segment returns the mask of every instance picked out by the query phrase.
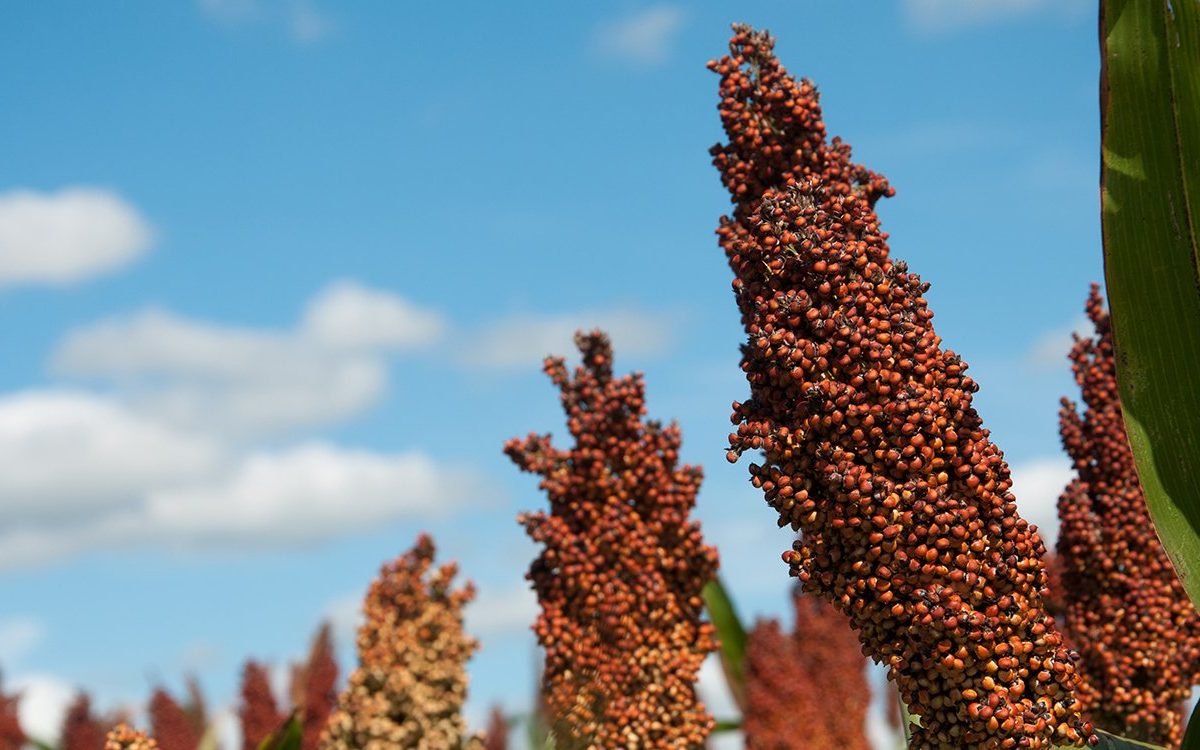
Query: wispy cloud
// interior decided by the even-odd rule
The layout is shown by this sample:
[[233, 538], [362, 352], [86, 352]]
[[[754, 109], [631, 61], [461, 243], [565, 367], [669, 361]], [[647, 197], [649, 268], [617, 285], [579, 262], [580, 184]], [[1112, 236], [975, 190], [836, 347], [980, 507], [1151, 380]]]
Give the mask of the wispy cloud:
[[14, 664], [19, 662], [42, 643], [46, 634], [45, 624], [40, 620], [31, 616], [13, 616], [0, 621], [0, 664], [10, 667]]
[[1017, 506], [1022, 518], [1037, 526], [1047, 549], [1053, 549], [1058, 533], [1057, 500], [1073, 475], [1073, 469], [1065, 456], [1052, 456], [1034, 459], [1011, 467], [1013, 485], [1012, 491], [1017, 501]]
[[1054, 11], [1074, 16], [1089, 5], [1083, 0], [904, 0], [903, 7], [906, 20], [911, 28], [921, 34], [943, 34], [1004, 21], [1044, 11]]
[[[312, 442], [286, 448], [229, 454], [205, 476], [172, 475], [166, 462], [155, 476], [148, 476], [142, 465], [159, 457], [157, 446], [112, 444], [112, 464], [86, 467], [91, 473], [71, 474], [76, 467], [56, 445], [26, 446], [19, 455], [33, 466], [25, 471], [44, 477], [35, 494], [17, 494], [0, 486], [0, 508], [39, 507], [38, 518], [13, 519], [0, 533], [0, 569], [34, 566], [96, 550], [154, 547], [173, 549], [225, 551], [296, 545], [364, 532], [398, 520], [428, 520], [459, 512], [480, 494], [481, 481], [468, 467], [443, 465], [421, 452], [381, 453]], [[125, 486], [126, 493], [99, 503], [84, 485], [90, 476], [100, 472], [111, 486]], [[57, 469], [61, 482], [56, 484], [51, 468]]]
[[577, 331], [599, 328], [609, 334], [613, 340], [615, 349], [623, 355], [634, 356], [666, 353], [671, 345], [678, 316], [672, 313], [660, 313], [631, 309], [570, 312], [555, 314], [519, 314], [499, 319], [468, 335], [474, 342], [469, 355], [471, 363], [494, 368], [537, 368], [547, 355], [568, 356], [575, 352], [573, 338]]
[[62, 284], [80, 281], [127, 265], [149, 250], [153, 233], [148, 223], [134, 207], [112, 191], [90, 187], [73, 187], [50, 193], [22, 190], [0, 193], [0, 286], [24, 283]]
[[666, 61], [670, 56], [675, 40], [685, 21], [685, 14], [681, 7], [662, 5], [646, 8], [632, 15], [602, 24], [595, 29], [593, 41], [596, 50], [603, 56], [642, 65], [654, 65]]
[[299, 323], [289, 331], [213, 324], [154, 309], [93, 323], [67, 334], [52, 357], [52, 370], [61, 377], [96, 380], [118, 388], [127, 403], [176, 425], [234, 436], [255, 436], [279, 434], [330, 424], [362, 412], [384, 393], [388, 378], [388, 353], [428, 346], [440, 337], [446, 326], [441, 316], [389, 292], [371, 289], [350, 281], [333, 282], [311, 300]]
[[1088, 335], [1091, 330], [1091, 322], [1081, 313], [1071, 324], [1044, 331], [1035, 338], [1026, 353], [1025, 361], [1028, 365], [1040, 369], [1059, 369], [1066, 371], [1068, 367], [1067, 357], [1074, 343], [1074, 337]]
[[332, 20], [317, 8], [311, 0], [197, 0], [199, 8], [210, 19], [225, 26], [234, 27], [261, 24], [272, 24], [283, 28], [294, 41], [304, 44], [316, 42], [326, 38], [334, 27]]

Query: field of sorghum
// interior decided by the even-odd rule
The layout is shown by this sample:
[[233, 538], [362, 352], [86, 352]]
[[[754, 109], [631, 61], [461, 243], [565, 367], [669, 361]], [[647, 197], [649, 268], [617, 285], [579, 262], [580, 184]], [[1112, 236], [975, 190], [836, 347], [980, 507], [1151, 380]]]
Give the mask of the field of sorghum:
[[[894, 192], [884, 177], [853, 161], [850, 145], [827, 135], [816, 86], [786, 71], [767, 32], [736, 25], [726, 55], [712, 62], [725, 138], [710, 154], [733, 207], [715, 231], [733, 274], [732, 293], [745, 333], [740, 365], [749, 390], [733, 403], [727, 460], [747, 460], [750, 481], [772, 511], [759, 516], [797, 533], [779, 569], [795, 578], [793, 632], [770, 620], [742, 629], [718, 580], [720, 554], [691, 517], [703, 471], [680, 463], [681, 429], [649, 418], [647, 385], [640, 374], [620, 375], [612, 343], [601, 330], [576, 334], [580, 365], [547, 357], [544, 370], [559, 392], [568, 433], [511, 439], [502, 449], [519, 469], [539, 476], [548, 506], [516, 518], [540, 549], [527, 574], [542, 611], [532, 625], [544, 660], [538, 710], [526, 717], [495, 715], [483, 733], [468, 728], [461, 712], [468, 690], [466, 664], [479, 645], [464, 628], [463, 608], [475, 595], [452, 563], [437, 564], [435, 541], [425, 534], [381, 571], [365, 596], [355, 664], [340, 695], [328, 626], [317, 631], [308, 660], [293, 667], [288, 703], [279, 705], [261, 662], [245, 663], [240, 708], [242, 750], [306, 750], [504, 748], [517, 728], [539, 746], [559, 748], [701, 748], [714, 733], [738, 729], [753, 750], [868, 748], [866, 660], [883, 665], [894, 688], [896, 716], [910, 748], [986, 750], [1012, 748], [1182, 746], [1188, 697], [1200, 678], [1200, 619], [1153, 525], [1126, 432], [1118, 385], [1120, 352], [1098, 285], [1083, 303], [1095, 335], [1077, 338], [1069, 357], [1082, 405], [1063, 399], [1060, 435], [1076, 472], [1058, 503], [1062, 532], [1052, 552], [1018, 511], [1008, 466], [971, 402], [979, 386], [934, 330], [925, 281], [891, 253], [874, 205]], [[122, 716], [97, 716], [83, 694], [67, 713], [57, 750], [208, 750], [214, 746], [200, 689], [194, 685], [184, 699], [157, 689], [148, 703], [149, 725], [138, 731]], [[718, 652], [741, 717], [713, 716], [695, 691], [701, 663]], [[26, 743], [14, 696], [0, 696], [0, 745], [15, 750]]]

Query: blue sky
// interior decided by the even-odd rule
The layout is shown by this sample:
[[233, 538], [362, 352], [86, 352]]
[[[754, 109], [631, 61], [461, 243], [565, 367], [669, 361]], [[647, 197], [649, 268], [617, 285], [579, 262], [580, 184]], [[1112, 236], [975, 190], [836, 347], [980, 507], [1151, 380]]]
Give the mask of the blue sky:
[[1067, 473], [1057, 442], [1056, 399], [1072, 390], [1065, 354], [1091, 280], [1099, 280], [1097, 47], [1091, 2], [905, 0], [864, 6], [831, 2], [337, 4], [315, 0], [188, 0], [109, 3], [49, 1], [4, 7], [0, 29], [0, 166], [0, 514], [0, 660], [7, 682], [26, 686], [32, 728], [47, 726], [72, 686], [86, 686], [104, 707], [140, 702], [158, 681], [178, 689], [186, 672], [196, 672], [218, 708], [232, 700], [241, 661], [251, 655], [281, 666], [300, 654], [322, 616], [338, 622], [343, 665], [350, 667], [354, 604], [377, 568], [428, 529], [481, 591], [468, 622], [485, 645], [472, 664], [471, 719], [479, 720], [493, 702], [519, 712], [533, 692], [532, 604], [521, 577], [534, 552], [513, 517], [543, 503], [533, 479], [518, 473], [499, 452], [504, 439], [533, 430], [563, 433], [557, 395], [538, 369], [544, 353], [567, 353], [574, 327], [601, 325], [613, 332], [619, 369], [645, 371], [651, 415], [683, 424], [685, 458], [707, 468], [699, 513], [745, 616], [782, 614], [789, 582], [778, 556], [790, 543], [739, 467], [723, 461], [730, 403], [746, 394], [736, 359], [741, 333], [714, 227], [728, 204], [706, 151], [719, 137], [714, 77], [703, 64], [723, 52], [731, 20], [771, 28], [786, 66], [821, 87], [828, 126], [898, 189], [879, 209], [896, 253], [929, 281], [939, 334], [969, 361], [982, 389], [975, 402], [1013, 466], [1022, 509], [1046, 523]]

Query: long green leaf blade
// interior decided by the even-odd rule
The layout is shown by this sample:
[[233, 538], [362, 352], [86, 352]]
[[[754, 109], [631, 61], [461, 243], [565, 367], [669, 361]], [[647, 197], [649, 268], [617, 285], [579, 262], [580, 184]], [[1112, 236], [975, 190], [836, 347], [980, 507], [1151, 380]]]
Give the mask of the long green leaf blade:
[[1200, 47], [1200, 7], [1191, 0], [1101, 0], [1102, 79], [1101, 84], [1102, 148], [1101, 192], [1106, 281], [1116, 347], [1119, 384], [1127, 431], [1150, 512], [1158, 533], [1194, 603], [1200, 603], [1200, 483], [1196, 479], [1200, 458], [1200, 388], [1195, 377], [1200, 365]]
[[739, 710], [744, 713], [746, 709], [746, 697], [744, 671], [744, 661], [747, 638], [747, 633], [737, 614], [730, 596], [719, 579], [714, 579], [704, 586], [703, 595], [710, 618], [716, 628], [720, 645], [720, 659], [730, 691]]

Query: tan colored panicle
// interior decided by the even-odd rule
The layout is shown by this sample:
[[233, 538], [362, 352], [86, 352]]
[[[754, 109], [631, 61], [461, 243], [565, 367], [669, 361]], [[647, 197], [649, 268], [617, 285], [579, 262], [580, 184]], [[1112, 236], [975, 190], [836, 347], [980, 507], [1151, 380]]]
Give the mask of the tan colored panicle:
[[701, 748], [714, 722], [696, 695], [695, 684], [703, 659], [716, 648], [713, 627], [703, 619], [702, 589], [717, 571], [717, 551], [704, 543], [699, 524], [690, 518], [702, 476], [700, 468], [678, 464], [681, 435], [679, 427], [646, 420], [644, 385], [640, 375], [613, 378], [613, 351], [607, 336], [598, 331], [575, 335], [582, 362], [571, 377], [562, 358], [547, 358], [544, 369], [558, 387], [574, 444], [566, 449], [555, 448], [547, 434], [508, 441], [504, 451], [523, 470], [540, 475], [550, 511], [524, 514], [518, 519], [543, 550], [528, 572], [542, 608], [534, 629], [545, 652], [543, 681], [547, 708], [559, 747], [618, 748]]
[[158, 750], [159, 746], [155, 739], [134, 729], [125, 723], [121, 723], [108, 732], [103, 750]]
[[802, 594], [798, 589], [793, 595], [795, 622], [793, 633], [785, 633], [777, 620], [761, 621], [749, 632], [745, 658], [745, 673], [747, 704], [742, 726], [747, 750], [870, 750], [871, 744], [866, 735], [866, 721], [871, 693], [865, 674], [866, 661], [845, 616], [819, 597]]
[[1097, 286], [1093, 284], [1085, 309], [1095, 328], [1095, 336], [1077, 339], [1070, 354], [1075, 378], [1082, 391], [1083, 412], [1065, 398], [1059, 415], [1062, 441], [1077, 473], [1059, 500], [1060, 532], [1057, 544], [1061, 570], [1062, 617], [1067, 635], [1083, 655], [1078, 667], [1083, 679], [1078, 692], [1087, 715], [1101, 728], [1135, 740], [1177, 748], [1182, 740], [1185, 702], [1200, 678], [1200, 619], [1156, 535], [1147, 507], [1125, 431], [1116, 379], [1112, 330]]
[[1079, 680], [1074, 660], [1043, 606], [1043, 541], [1017, 511], [1007, 464], [971, 403], [977, 387], [960, 356], [941, 347], [924, 294], [928, 286], [891, 255], [873, 204], [892, 190], [883, 178], [852, 162], [848, 145], [828, 138], [814, 85], [791, 78], [775, 56], [770, 35], [738, 25], [727, 56], [708, 65], [721, 76], [719, 110], [728, 141], [711, 151], [735, 206], [716, 231], [734, 274], [733, 288], [747, 337], [741, 353], [751, 397], [734, 405], [728, 458], [735, 462], [745, 451], [763, 456], [750, 466], [751, 480], [778, 514], [778, 522], [801, 533], [784, 559], [806, 590], [823, 596], [849, 617], [867, 655], [884, 665], [921, 725], [912, 736], [913, 749], [1001, 750], [1083, 744], [1094, 739], [1074, 692]]
[[365, 620], [357, 636], [359, 666], [352, 674], [320, 741], [322, 750], [449, 750], [483, 745], [480, 738], [467, 735], [462, 710], [467, 690], [466, 663], [478, 645], [463, 632], [463, 606], [475, 596], [472, 584], [453, 589], [456, 566], [451, 563], [432, 569], [435, 548], [432, 538], [422, 534], [413, 549], [384, 567], [364, 599]]

